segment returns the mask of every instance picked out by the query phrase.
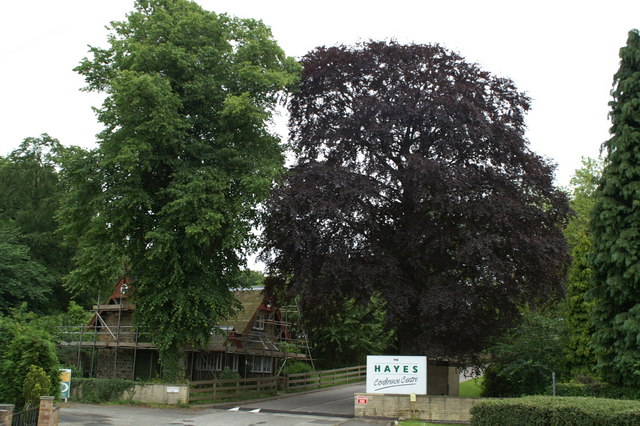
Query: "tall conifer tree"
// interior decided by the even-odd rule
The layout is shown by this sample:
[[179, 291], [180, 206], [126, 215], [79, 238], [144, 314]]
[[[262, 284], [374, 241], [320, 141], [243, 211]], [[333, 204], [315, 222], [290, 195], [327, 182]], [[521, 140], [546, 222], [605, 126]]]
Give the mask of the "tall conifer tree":
[[605, 379], [613, 383], [640, 387], [640, 264], [640, 33], [635, 29], [629, 32], [627, 45], [620, 50], [620, 67], [614, 78], [611, 106], [612, 136], [603, 146], [606, 152], [605, 165], [592, 221], [594, 236], [593, 245], [594, 249], [593, 262], [595, 280], [592, 294], [597, 302], [594, 309], [593, 318], [596, 329], [594, 337], [599, 367]]
[[571, 250], [572, 262], [568, 272], [567, 283], [567, 301], [566, 324], [568, 332], [567, 350], [566, 351], [568, 364], [574, 374], [583, 373], [591, 373], [595, 365], [592, 344], [593, 327], [590, 318], [590, 314], [593, 308], [593, 302], [587, 295], [593, 281], [593, 275], [590, 259], [592, 247], [592, 232], [590, 221], [596, 201], [596, 194], [602, 171], [602, 163], [601, 159], [583, 158], [583, 167], [577, 170], [571, 180], [570, 185], [571, 206], [574, 212], [565, 229], [565, 234]]

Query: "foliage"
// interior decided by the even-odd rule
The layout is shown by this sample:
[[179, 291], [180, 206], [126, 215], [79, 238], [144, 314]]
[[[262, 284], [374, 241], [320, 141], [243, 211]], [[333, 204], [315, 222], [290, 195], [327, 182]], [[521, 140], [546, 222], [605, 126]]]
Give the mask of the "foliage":
[[238, 371], [233, 371], [230, 367], [226, 366], [221, 372], [219, 378], [221, 380], [226, 380], [241, 379], [241, 377]]
[[63, 310], [68, 302], [69, 296], [62, 287], [62, 276], [70, 269], [70, 259], [73, 252], [73, 248], [63, 248], [59, 237], [55, 234], [57, 227], [55, 214], [59, 207], [62, 194], [62, 188], [59, 182], [58, 163], [65, 150], [58, 140], [45, 133], [38, 137], [25, 138], [19, 146], [0, 162], [0, 185], [3, 189], [3, 196], [0, 200], [0, 222], [11, 223], [16, 227], [21, 243], [28, 247], [28, 255], [30, 259], [41, 265], [42, 273], [49, 291], [52, 303], [32, 307], [32, 309], [45, 310], [50, 313]]
[[250, 270], [246, 269], [248, 270], [243, 270], [238, 273], [237, 277], [233, 280], [235, 288], [243, 288], [260, 287], [264, 285], [264, 281], [265, 277], [263, 273], [259, 271]]
[[628, 36], [627, 45], [620, 50], [620, 67], [614, 77], [611, 106], [611, 138], [603, 144], [606, 156], [592, 221], [593, 233], [593, 259], [594, 282], [591, 296], [596, 302], [593, 310], [594, 334], [594, 345], [598, 360], [599, 370], [605, 380], [613, 384], [628, 386], [640, 386], [640, 341], [637, 337], [640, 324], [640, 234], [637, 227], [640, 222], [640, 210], [638, 206], [640, 195], [640, 108], [640, 32], [632, 29]]
[[548, 397], [537, 396], [524, 398], [485, 400], [471, 407], [471, 425], [477, 426], [492, 425], [518, 426], [535, 425], [637, 425], [640, 421], [640, 403], [636, 401], [626, 401], [590, 398]]
[[152, 329], [160, 352], [165, 379], [172, 381], [182, 376], [181, 348], [188, 343], [197, 348], [207, 343], [212, 327], [238, 306], [228, 285], [239, 271], [256, 218], [256, 207], [267, 195], [271, 184], [282, 172], [283, 157], [278, 138], [269, 132], [268, 121], [283, 90], [296, 82], [300, 66], [277, 46], [268, 27], [258, 20], [240, 19], [208, 12], [189, 0], [139, 0], [125, 21], [112, 23], [108, 49], [91, 47], [91, 58], [85, 58], [76, 69], [85, 78], [88, 90], [107, 93], [97, 117], [105, 126], [99, 137], [99, 147], [90, 153], [75, 152], [65, 156], [63, 178], [68, 191], [59, 217], [66, 219], [61, 228], [67, 244], [78, 247], [74, 268], [65, 281], [71, 289], [110, 287], [125, 273], [134, 279], [137, 324]]
[[49, 386], [46, 390], [46, 394], [50, 396], [57, 396], [59, 392], [58, 382], [59, 372], [59, 365], [54, 344], [50, 336], [47, 332], [28, 323], [19, 322], [9, 317], [0, 317], [0, 353], [0, 400], [7, 403], [11, 403], [21, 406], [25, 403], [25, 391], [24, 384], [31, 367], [35, 366], [44, 370], [49, 380]]
[[289, 374], [293, 374], [306, 373], [314, 371], [312, 366], [305, 362], [293, 360], [286, 360], [284, 366], [281, 371], [281, 374], [285, 375]]
[[556, 386], [556, 394], [559, 396], [582, 397], [591, 397], [600, 398], [619, 399], [640, 400], [640, 389], [632, 387], [622, 387], [609, 384], [598, 381], [592, 381], [588, 383], [571, 382], [567, 383], [558, 383]]
[[46, 302], [51, 292], [51, 284], [45, 268], [39, 263], [33, 260], [29, 253], [29, 247], [23, 243], [23, 237], [15, 225], [0, 219], [0, 281], [2, 285], [0, 289], [0, 314], [5, 314], [12, 308], [18, 307], [21, 303], [26, 302], [34, 311], [43, 311], [51, 304]]
[[291, 146], [298, 157], [294, 166], [268, 202], [264, 238], [270, 271], [280, 274], [290, 293], [302, 296], [302, 308], [325, 306], [328, 311], [348, 298], [366, 302], [377, 291], [387, 303], [389, 324], [397, 331], [400, 352], [452, 359], [474, 358], [492, 337], [507, 329], [518, 315], [517, 306], [559, 295], [568, 259], [567, 246], [561, 230], [569, 210], [565, 194], [553, 186], [553, 167], [529, 149], [525, 136], [524, 114], [529, 108], [529, 99], [517, 90], [510, 80], [493, 76], [438, 45], [401, 45], [395, 42], [367, 42], [354, 47], [320, 47], [304, 56], [300, 90], [291, 96], [290, 115]]
[[302, 316], [311, 346], [311, 352], [319, 368], [338, 368], [355, 365], [362, 365], [366, 363], [366, 356], [385, 353], [394, 343], [394, 333], [385, 328], [386, 304], [380, 297], [373, 296], [366, 304], [359, 304], [353, 299], [348, 299], [329, 308], [325, 307], [313, 310], [308, 309], [302, 312]]
[[592, 271], [589, 258], [591, 254], [592, 234], [590, 226], [591, 217], [596, 200], [595, 194], [602, 170], [602, 161], [598, 159], [583, 158], [582, 162], [583, 166], [576, 171], [570, 182], [571, 207], [574, 213], [570, 218], [564, 233], [571, 249], [572, 262], [568, 272], [566, 302], [567, 306], [566, 319], [568, 338], [566, 354], [569, 365], [574, 374], [593, 372], [596, 362], [591, 343], [593, 331], [590, 317], [594, 302], [588, 299], [587, 295], [592, 283]]
[[133, 389], [134, 381], [119, 379], [107, 379], [81, 378], [72, 376], [71, 383], [71, 388], [74, 394], [78, 396], [79, 402], [94, 404], [117, 400], [125, 393]]
[[564, 350], [566, 345], [566, 333], [564, 321], [556, 315], [551, 315], [523, 309], [523, 322], [500, 339], [498, 343], [489, 349], [490, 364], [484, 372], [483, 389], [483, 396], [517, 396], [541, 394], [545, 392], [552, 379], [552, 373], [555, 372], [559, 380], [564, 374], [566, 370]]
[[31, 365], [29, 368], [23, 384], [23, 399], [26, 404], [38, 404], [41, 396], [48, 396], [51, 389], [54, 384], [51, 383], [51, 377], [48, 376], [44, 369], [39, 366]]
[[92, 318], [94, 314], [93, 312], [85, 309], [73, 301], [71, 301], [68, 306], [66, 312], [59, 315], [59, 324], [62, 326], [75, 326], [88, 324]]

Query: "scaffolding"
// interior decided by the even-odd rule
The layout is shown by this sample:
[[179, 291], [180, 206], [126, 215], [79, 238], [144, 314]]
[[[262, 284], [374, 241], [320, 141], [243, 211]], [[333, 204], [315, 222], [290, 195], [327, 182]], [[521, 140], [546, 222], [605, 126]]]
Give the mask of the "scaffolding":
[[[136, 362], [141, 350], [150, 351], [149, 376], [152, 376], [154, 352], [157, 360], [158, 347], [153, 343], [151, 332], [132, 325], [132, 315], [136, 305], [128, 302], [124, 297], [111, 297], [106, 304], [97, 304], [93, 306], [94, 317], [89, 325], [71, 326], [60, 327], [60, 346], [77, 348], [76, 367], [81, 369], [83, 361], [82, 357], [83, 349], [91, 350], [88, 377], [96, 377], [99, 351], [110, 350], [112, 357], [112, 366], [111, 377], [117, 377], [119, 363], [128, 362], [126, 358], [130, 358], [131, 380], [136, 378]], [[191, 375], [198, 356], [202, 357], [204, 353], [217, 353], [226, 354], [227, 360], [231, 357], [241, 355], [246, 357], [255, 356], [269, 357], [283, 360], [282, 366], [289, 360], [310, 361], [313, 367], [313, 362], [306, 334], [294, 323], [289, 320], [300, 318], [296, 304], [273, 310], [274, 314], [272, 318], [261, 318], [258, 328], [249, 326], [245, 331], [224, 326], [218, 327], [212, 330], [210, 342], [203, 348], [185, 347], [187, 358], [191, 366]], [[207, 368], [213, 373], [215, 368]], [[128, 356], [120, 359], [124, 353]], [[292, 333], [294, 329], [299, 332]]]

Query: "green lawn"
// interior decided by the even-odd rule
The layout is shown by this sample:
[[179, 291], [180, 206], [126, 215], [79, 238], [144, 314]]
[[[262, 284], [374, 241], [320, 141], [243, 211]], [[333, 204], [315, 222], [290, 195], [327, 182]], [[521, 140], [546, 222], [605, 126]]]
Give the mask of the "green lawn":
[[475, 379], [471, 379], [460, 383], [459, 393], [460, 397], [481, 397], [481, 386], [483, 378], [480, 377]]

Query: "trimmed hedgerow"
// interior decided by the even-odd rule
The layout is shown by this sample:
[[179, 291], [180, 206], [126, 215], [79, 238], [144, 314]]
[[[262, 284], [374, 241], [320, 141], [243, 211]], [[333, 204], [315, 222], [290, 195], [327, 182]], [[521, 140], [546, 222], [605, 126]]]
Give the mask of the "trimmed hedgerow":
[[477, 404], [471, 410], [471, 424], [477, 426], [502, 425], [506, 426], [547, 425], [574, 425], [578, 426], [601, 425], [640, 425], [640, 402], [634, 401], [593, 398], [532, 396], [520, 398], [488, 400]]
[[86, 403], [99, 403], [116, 400], [121, 398], [124, 392], [132, 390], [134, 382], [130, 380], [116, 379], [75, 378], [72, 378], [71, 388], [74, 395], [77, 395], [78, 401]]
[[577, 397], [589, 397], [602, 398], [619, 399], [640, 400], [640, 388], [622, 387], [600, 382], [593, 382], [591, 383], [559, 383], [556, 388], [556, 393], [558, 396]]

